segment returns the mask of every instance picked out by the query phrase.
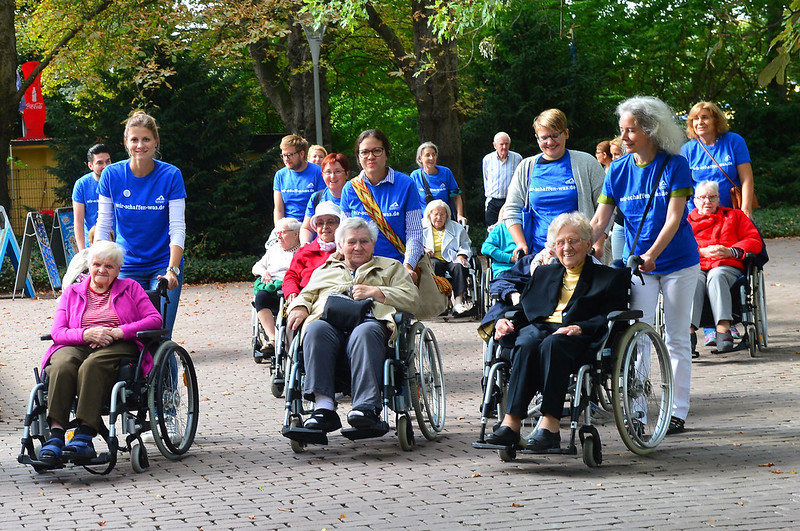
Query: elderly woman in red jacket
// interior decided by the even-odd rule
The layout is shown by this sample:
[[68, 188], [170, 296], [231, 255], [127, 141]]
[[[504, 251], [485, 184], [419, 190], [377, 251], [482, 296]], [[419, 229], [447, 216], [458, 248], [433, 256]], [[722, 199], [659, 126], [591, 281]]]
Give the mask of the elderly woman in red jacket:
[[690, 212], [688, 218], [699, 246], [701, 272], [698, 276], [692, 311], [692, 345], [696, 344], [696, 333], [702, 313], [704, 298], [707, 291], [716, 327], [716, 342], [719, 353], [733, 350], [733, 339], [731, 335], [732, 304], [730, 287], [744, 271], [743, 260], [747, 252], [756, 254], [762, 251], [763, 242], [757, 229], [752, 222], [742, 211], [720, 206], [719, 188], [716, 182], [707, 180], [698, 184], [695, 190], [694, 201], [696, 208]]

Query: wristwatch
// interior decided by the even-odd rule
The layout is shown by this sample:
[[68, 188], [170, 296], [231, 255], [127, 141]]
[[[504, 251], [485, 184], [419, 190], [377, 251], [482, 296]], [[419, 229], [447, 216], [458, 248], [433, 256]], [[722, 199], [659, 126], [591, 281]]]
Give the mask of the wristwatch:
[[181, 275], [180, 274], [180, 268], [176, 266], [169, 266], [166, 268], [166, 272], [172, 272], [177, 276]]

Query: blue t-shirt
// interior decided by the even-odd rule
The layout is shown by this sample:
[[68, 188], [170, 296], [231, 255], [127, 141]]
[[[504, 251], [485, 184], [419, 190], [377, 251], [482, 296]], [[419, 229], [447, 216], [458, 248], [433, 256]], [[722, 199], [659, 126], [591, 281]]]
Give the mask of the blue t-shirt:
[[416, 184], [422, 207], [427, 204], [425, 188], [422, 178], [426, 178], [433, 198], [443, 200], [450, 207], [452, 215], [455, 219], [456, 212], [450, 198], [462, 193], [450, 169], [446, 167], [436, 165], [438, 172], [435, 174], [426, 174], [422, 168], [415, 169], [410, 175]]
[[273, 190], [281, 192], [284, 205], [284, 217], [292, 218], [302, 222], [310, 198], [315, 191], [326, 188], [322, 175], [320, 166], [309, 162], [303, 172], [297, 172], [285, 167], [276, 172], [273, 183]]
[[[355, 179], [363, 179], [386, 220], [401, 240], [406, 242], [406, 212], [422, 209], [414, 181], [407, 175], [393, 170], [394, 178], [394, 183], [382, 182], [377, 186], [373, 186], [363, 174]], [[344, 214], [348, 217], [360, 217], [368, 221], [372, 219], [365, 209], [352, 186], [350, 181], [343, 188], [340, 206]], [[374, 255], [396, 259], [403, 263], [404, 257], [386, 237], [379, 231], [375, 248]]]
[[131, 172], [128, 159], [108, 165], [103, 171], [99, 185], [99, 195], [110, 198], [114, 206], [114, 218], [116, 229], [116, 240], [126, 251], [122, 270], [128, 272], [145, 272], [168, 266], [170, 253], [169, 222], [169, 201], [187, 198], [181, 171], [174, 166], [156, 159], [154, 170], [146, 177], [137, 177]]
[[321, 195], [319, 200], [315, 204], [314, 197], [318, 194], [315, 191], [308, 200], [307, 207], [305, 212], [305, 216], [311, 218], [315, 213], [315, 209], [318, 204], [323, 202], [330, 201], [338, 206], [340, 205], [341, 197], [337, 198], [331, 193], [330, 189], [326, 186]]
[[[719, 186], [720, 205], [727, 207], [732, 207], [730, 192], [732, 185], [699, 143], [700, 139], [695, 139], [684, 144], [681, 149], [681, 153], [688, 161], [695, 186], [703, 181], [708, 180], [717, 182]], [[706, 148], [719, 165], [737, 186], [742, 186], [738, 173], [737, 166], [741, 164], [750, 163], [751, 159], [744, 139], [736, 133], [728, 132], [717, 138], [715, 144]]]
[[573, 176], [569, 152], [566, 152], [559, 160], [546, 162], [543, 157], [539, 157], [534, 165], [529, 183], [528, 199], [532, 209], [534, 234], [533, 249], [534, 254], [540, 252], [546, 244], [548, 227], [554, 218], [563, 213], [578, 211], [578, 198], [577, 187]]
[[[622, 262], [626, 262], [650, 195], [666, 155], [664, 152], [659, 152], [653, 161], [644, 167], [636, 166], [633, 154], [628, 154], [611, 163], [603, 185], [603, 192], [599, 199], [600, 203], [615, 204], [625, 216], [625, 244]], [[651, 206], [646, 216], [634, 253], [639, 255], [647, 251], [654, 243], [665, 223], [669, 201], [672, 196], [688, 197], [691, 193], [692, 185], [691, 175], [686, 158], [675, 154], [670, 159], [662, 175]], [[686, 216], [682, 216], [678, 230], [662, 253], [657, 257], [655, 270], [651, 274], [668, 274], [699, 263], [698, 246]]]
[[88, 245], [88, 232], [97, 223], [98, 201], [98, 181], [95, 180], [93, 171], [79, 178], [75, 183], [72, 194], [72, 202], [83, 203], [85, 208], [84, 223], [86, 244]]

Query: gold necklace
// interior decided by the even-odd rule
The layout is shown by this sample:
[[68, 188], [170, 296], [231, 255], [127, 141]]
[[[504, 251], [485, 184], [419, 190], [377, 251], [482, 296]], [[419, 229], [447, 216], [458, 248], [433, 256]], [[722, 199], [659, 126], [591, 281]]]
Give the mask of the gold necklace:
[[563, 277], [562, 275], [562, 284], [565, 290], [570, 291], [574, 291], [575, 287], [570, 288], [570, 287], [567, 286], [565, 281], [566, 271]]

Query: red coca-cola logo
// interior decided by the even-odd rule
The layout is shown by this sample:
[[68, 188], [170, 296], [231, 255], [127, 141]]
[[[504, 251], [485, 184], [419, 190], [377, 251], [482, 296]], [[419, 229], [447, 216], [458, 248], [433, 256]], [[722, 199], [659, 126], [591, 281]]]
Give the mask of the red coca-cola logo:
[[[41, 77], [38, 73], [34, 81], [28, 88], [25, 93], [25, 106], [22, 111], [23, 123], [23, 140], [45, 139], [45, 136], [43, 131], [46, 118], [46, 108], [41, 91]], [[23, 64], [21, 68], [24, 80], [28, 78], [40, 63], [32, 60]]]

